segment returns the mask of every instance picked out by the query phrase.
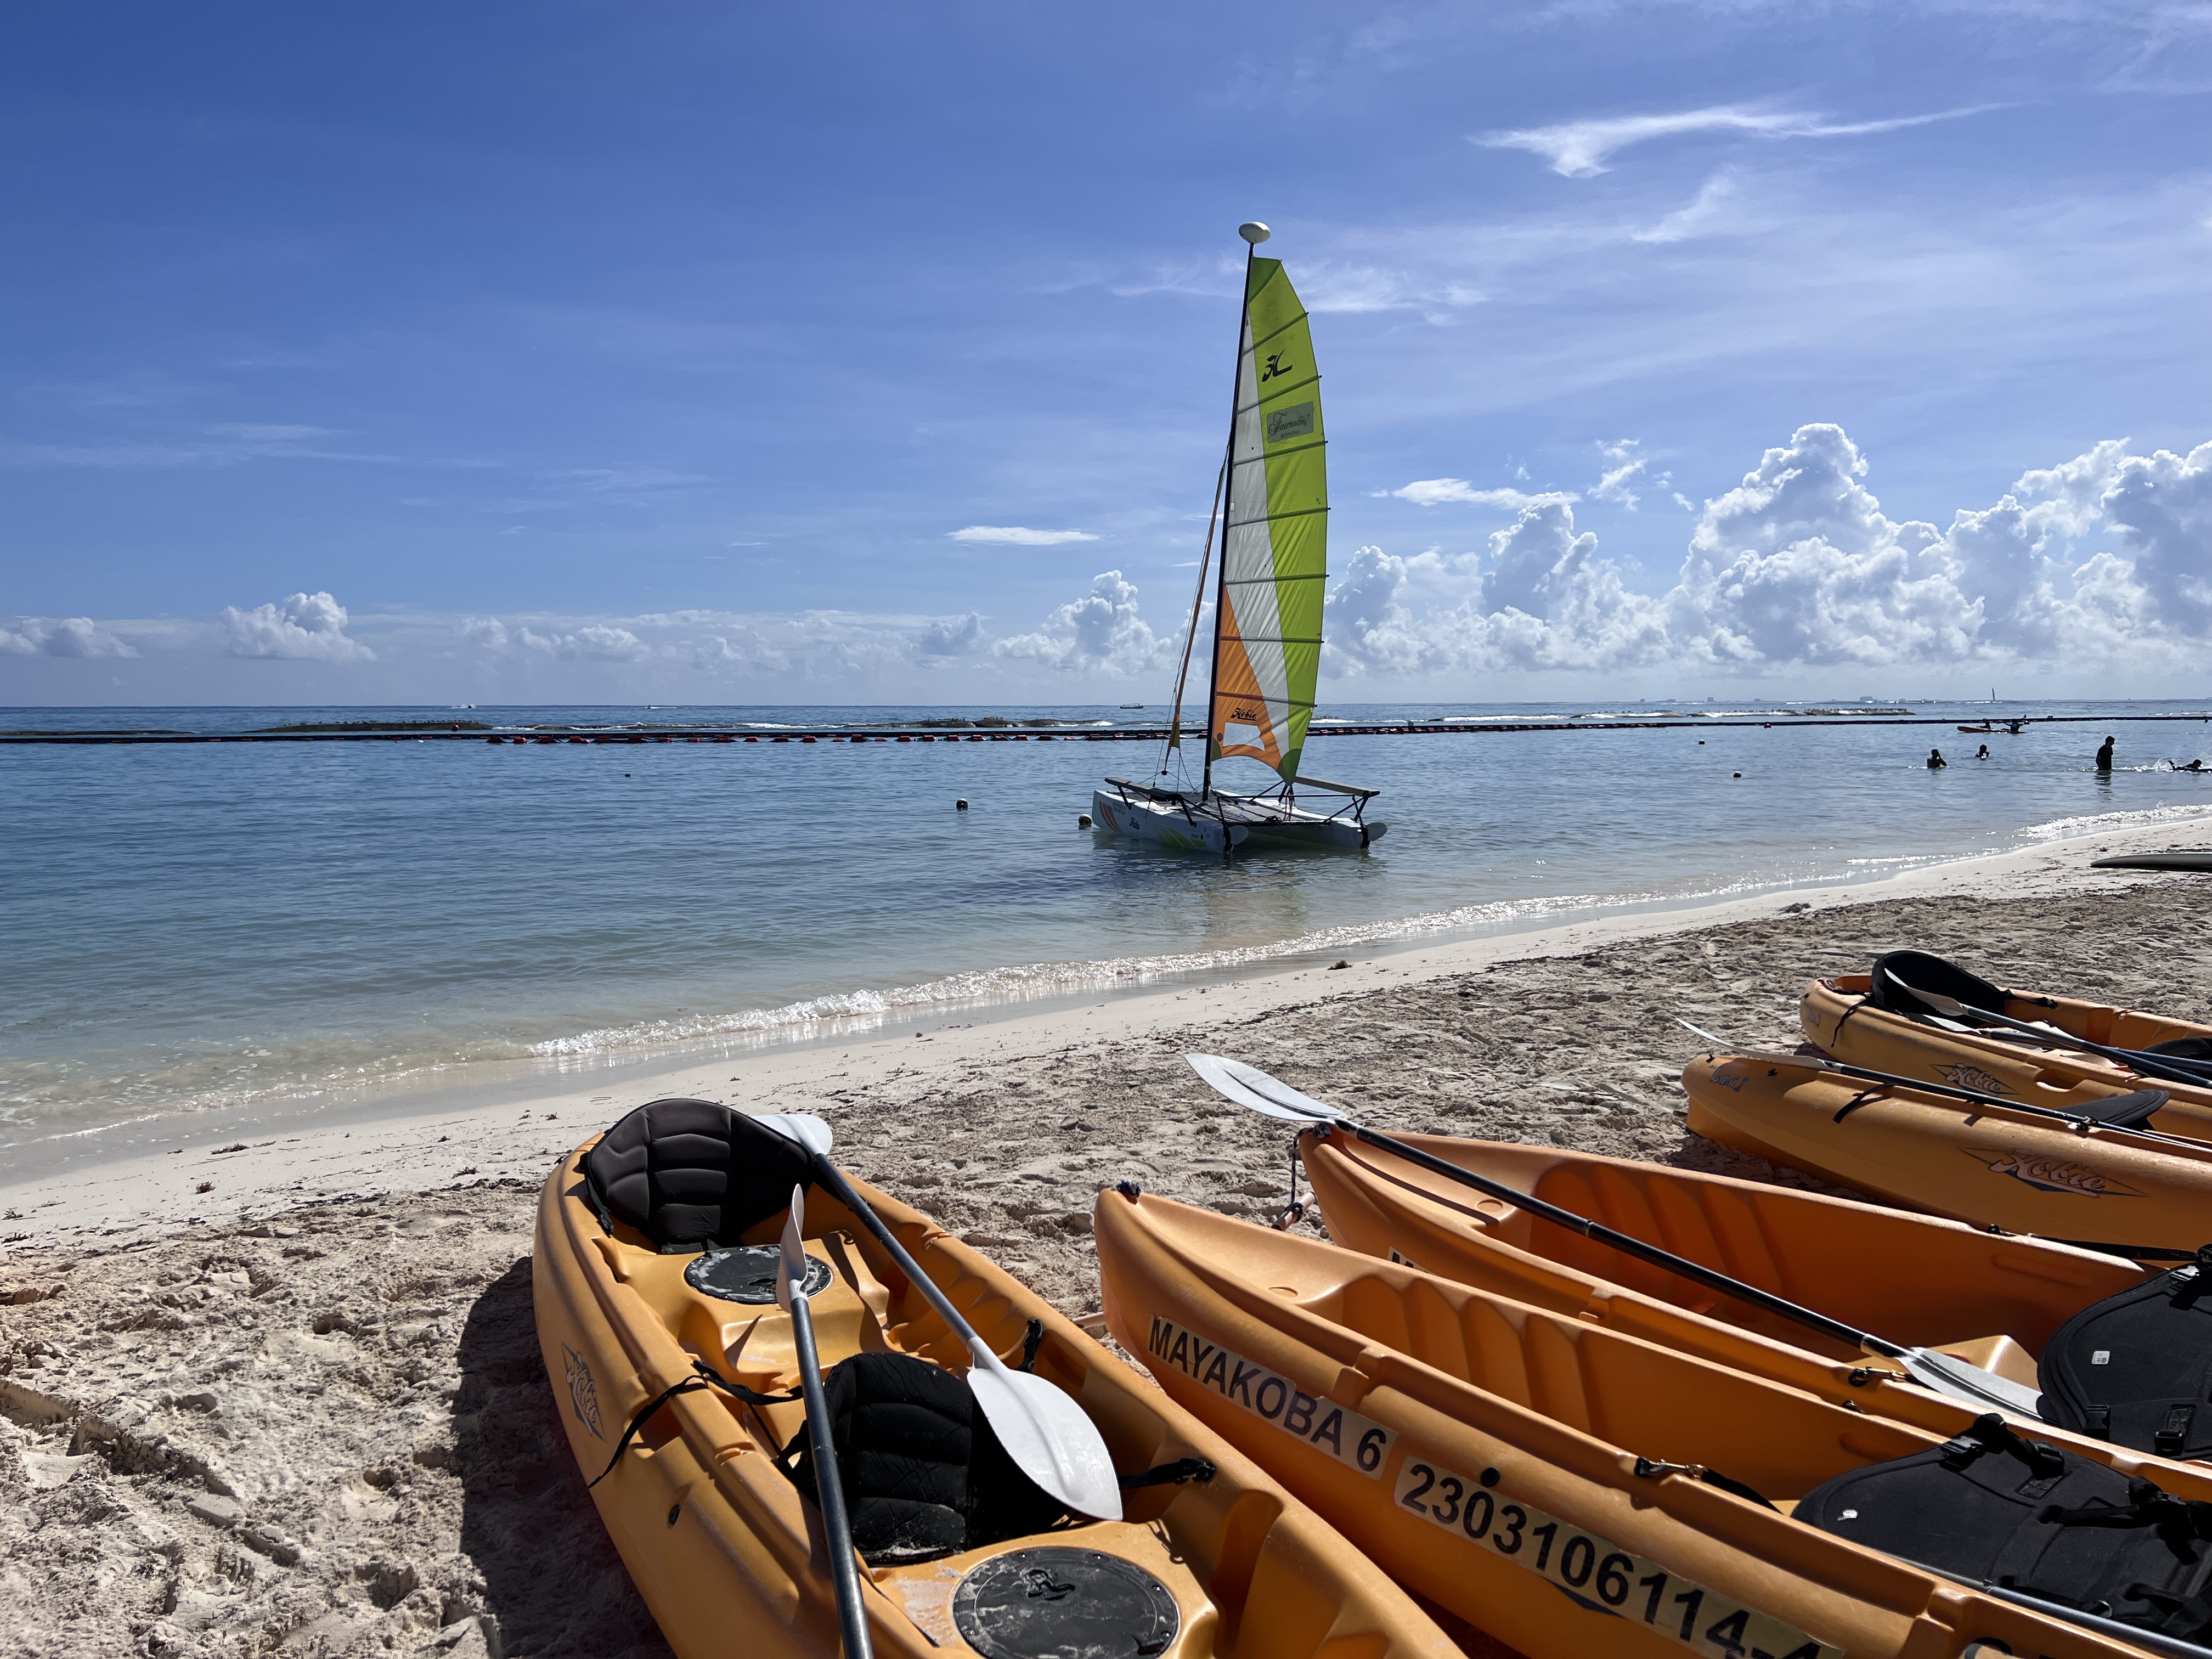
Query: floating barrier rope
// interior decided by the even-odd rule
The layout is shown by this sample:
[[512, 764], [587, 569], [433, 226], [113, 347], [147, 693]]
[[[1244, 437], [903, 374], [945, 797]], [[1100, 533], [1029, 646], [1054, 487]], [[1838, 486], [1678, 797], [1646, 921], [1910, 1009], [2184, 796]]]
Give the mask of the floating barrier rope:
[[[487, 732], [474, 729], [319, 732], [262, 731], [236, 732], [15, 731], [0, 735], [0, 744], [181, 744], [281, 743], [469, 742], [493, 744], [586, 744], [694, 743], [880, 743], [919, 744], [1025, 741], [1164, 742], [1170, 734], [1164, 726], [990, 731], [943, 729], [927, 732], [827, 727], [766, 733], [742, 727], [577, 732]], [[1814, 729], [1872, 726], [1891, 727], [1954, 726], [1959, 716], [1783, 716], [1774, 719], [1568, 719], [1554, 720], [1436, 721], [1311, 726], [1310, 737], [1516, 733], [1638, 730]], [[2022, 725], [2212, 722], [2212, 714], [2114, 714], [2022, 716]]]

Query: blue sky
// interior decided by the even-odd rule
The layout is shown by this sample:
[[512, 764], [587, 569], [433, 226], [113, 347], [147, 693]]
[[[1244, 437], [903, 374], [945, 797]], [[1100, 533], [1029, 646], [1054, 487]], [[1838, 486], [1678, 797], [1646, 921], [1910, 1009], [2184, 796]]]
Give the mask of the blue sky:
[[1331, 418], [1333, 595], [1325, 696], [1519, 697], [1711, 692], [2202, 691], [2212, 604], [2212, 431], [2203, 392], [2212, 214], [2212, 15], [2197, 4], [1566, 4], [1224, 8], [520, 6], [52, 8], [21, 15], [3, 64], [6, 333], [0, 363], [0, 702], [1120, 700], [1157, 692], [1185, 616], [1225, 416], [1241, 218], [1262, 217], [1311, 309]]

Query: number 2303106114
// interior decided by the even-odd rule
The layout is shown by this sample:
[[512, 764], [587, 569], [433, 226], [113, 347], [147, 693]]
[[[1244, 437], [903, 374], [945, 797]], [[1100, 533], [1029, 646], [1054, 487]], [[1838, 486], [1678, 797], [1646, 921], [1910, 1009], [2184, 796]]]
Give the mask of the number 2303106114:
[[1842, 1650], [1577, 1528], [1496, 1489], [1497, 1472], [1486, 1471], [1486, 1480], [1471, 1480], [1410, 1455], [1401, 1467], [1395, 1493], [1396, 1504], [1475, 1547], [1492, 1552], [1553, 1583], [1590, 1609], [1638, 1621], [1700, 1654], [1730, 1659], [1842, 1659]]

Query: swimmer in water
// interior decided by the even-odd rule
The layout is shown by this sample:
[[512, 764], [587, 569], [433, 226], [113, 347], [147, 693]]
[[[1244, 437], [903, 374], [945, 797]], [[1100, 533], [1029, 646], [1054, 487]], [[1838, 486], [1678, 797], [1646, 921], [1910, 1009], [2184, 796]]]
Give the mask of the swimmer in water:
[[1940, 769], [1948, 766], [1948, 763], [1942, 756], [1939, 748], [1931, 748], [1925, 763], [1928, 769]]
[[1984, 743], [1979, 746], [1976, 758], [1984, 760], [1990, 757], [1990, 750], [1988, 745]]
[[2097, 751], [2095, 758], [2095, 769], [2101, 773], [2108, 773], [2113, 769], [2113, 758], [2116, 739], [2109, 734]]

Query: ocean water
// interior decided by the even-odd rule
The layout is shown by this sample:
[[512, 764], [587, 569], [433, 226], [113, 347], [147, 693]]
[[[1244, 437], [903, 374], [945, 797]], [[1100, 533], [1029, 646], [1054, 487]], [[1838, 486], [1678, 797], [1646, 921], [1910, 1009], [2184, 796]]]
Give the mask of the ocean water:
[[[1100, 775], [1148, 776], [1160, 758], [1152, 744], [493, 745], [471, 742], [0, 748], [0, 1150], [112, 1127], [343, 1091], [668, 1059], [957, 1015], [1417, 940], [1542, 927], [1567, 915], [1684, 905], [1719, 896], [1863, 878], [2124, 822], [2212, 813], [2212, 779], [2164, 769], [2212, 750], [2212, 724], [2118, 724], [2119, 769], [2092, 771], [2100, 726], [2055, 726], [1982, 741], [1944, 728], [1870, 726], [1315, 738], [1304, 769], [1376, 788], [1390, 834], [1365, 855], [1267, 851], [1222, 861], [1151, 851], [1078, 829]], [[774, 727], [1001, 713], [1088, 723], [1158, 723], [1154, 709], [435, 709], [372, 711], [380, 717], [479, 720], [502, 726], [752, 723]], [[0, 727], [224, 730], [363, 716], [372, 710], [0, 709]], [[1327, 708], [1335, 720], [1592, 718], [1601, 704]], [[2182, 704], [1917, 704], [1920, 714], [2175, 714]], [[1705, 703], [1613, 706], [1613, 714], [1729, 714]], [[1954, 763], [1933, 775], [1921, 763], [1933, 743]]]

